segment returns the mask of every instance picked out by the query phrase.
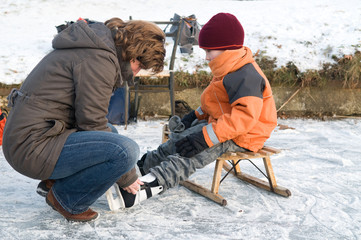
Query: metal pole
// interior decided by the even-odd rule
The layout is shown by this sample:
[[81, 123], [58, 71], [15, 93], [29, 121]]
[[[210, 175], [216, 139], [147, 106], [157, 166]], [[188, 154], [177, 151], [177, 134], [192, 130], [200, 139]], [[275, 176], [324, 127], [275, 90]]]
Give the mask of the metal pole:
[[179, 27], [177, 32], [175, 40], [171, 57], [170, 65], [169, 69], [170, 73], [169, 85], [170, 95], [171, 113], [172, 116], [175, 115], [175, 108], [174, 89], [174, 66], [177, 48], [178, 44], [180, 40], [180, 34], [184, 26], [184, 22], [183, 19], [180, 19], [179, 23]]

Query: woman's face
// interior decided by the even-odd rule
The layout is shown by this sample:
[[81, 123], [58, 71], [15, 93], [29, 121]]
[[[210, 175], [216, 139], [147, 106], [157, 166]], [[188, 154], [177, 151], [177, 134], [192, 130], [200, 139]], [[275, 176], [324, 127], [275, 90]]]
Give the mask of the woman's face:
[[130, 60], [130, 63], [133, 74], [135, 76], [141, 69], [140, 65], [141, 65], [139, 61], [135, 59], [131, 59], [133, 60]]
[[206, 59], [207, 61], [211, 61], [225, 51], [226, 50], [215, 50], [205, 49], [206, 55]]

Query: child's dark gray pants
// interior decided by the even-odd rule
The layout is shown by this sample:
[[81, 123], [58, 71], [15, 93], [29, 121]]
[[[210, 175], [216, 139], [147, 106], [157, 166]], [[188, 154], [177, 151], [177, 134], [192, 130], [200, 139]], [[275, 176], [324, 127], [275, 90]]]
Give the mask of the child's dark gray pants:
[[171, 133], [169, 140], [161, 145], [155, 150], [148, 152], [145, 160], [143, 169], [146, 173], [151, 172], [157, 177], [159, 184], [163, 186], [165, 190], [173, 187], [179, 184], [180, 181], [187, 180], [196, 170], [204, 167], [215, 160], [224, 153], [228, 151], [237, 151], [242, 152], [247, 150], [238, 146], [231, 140], [212, 146], [214, 147], [209, 148], [190, 158], [183, 157], [176, 153], [175, 142], [188, 135], [195, 132], [201, 131], [203, 126], [208, 124], [205, 122], [198, 124], [179, 133]]

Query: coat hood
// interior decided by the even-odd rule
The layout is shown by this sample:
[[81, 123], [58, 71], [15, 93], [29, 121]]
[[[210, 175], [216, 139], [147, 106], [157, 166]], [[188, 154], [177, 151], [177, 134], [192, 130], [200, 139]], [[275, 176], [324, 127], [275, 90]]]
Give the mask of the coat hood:
[[79, 21], [72, 24], [67, 28], [55, 36], [52, 43], [54, 49], [84, 48], [89, 48], [102, 49], [113, 52], [115, 55], [116, 53], [115, 45], [114, 43], [110, 29], [106, 27], [103, 23], [97, 22], [89, 24], [83, 21]]
[[135, 85], [134, 84], [133, 74], [129, 62], [122, 61], [121, 56], [121, 49], [116, 50], [112, 34], [110, 29], [100, 22], [95, 22], [89, 24], [83, 21], [79, 21], [72, 24], [64, 30], [57, 34], [53, 40], [52, 45], [54, 49], [64, 49], [81, 48], [85, 48], [102, 49], [110, 52], [117, 56], [120, 70], [116, 83], [115, 87], [120, 87], [124, 85], [124, 81], [127, 81], [129, 86]]

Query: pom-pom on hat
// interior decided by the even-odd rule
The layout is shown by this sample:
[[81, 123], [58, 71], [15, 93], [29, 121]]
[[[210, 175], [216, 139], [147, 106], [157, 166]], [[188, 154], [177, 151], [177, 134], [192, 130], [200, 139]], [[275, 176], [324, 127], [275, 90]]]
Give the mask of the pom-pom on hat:
[[218, 13], [211, 18], [202, 28], [199, 35], [199, 44], [200, 48], [214, 50], [227, 50], [238, 49], [243, 46], [244, 38], [244, 31], [242, 26], [238, 20], [234, 15], [227, 13]]

